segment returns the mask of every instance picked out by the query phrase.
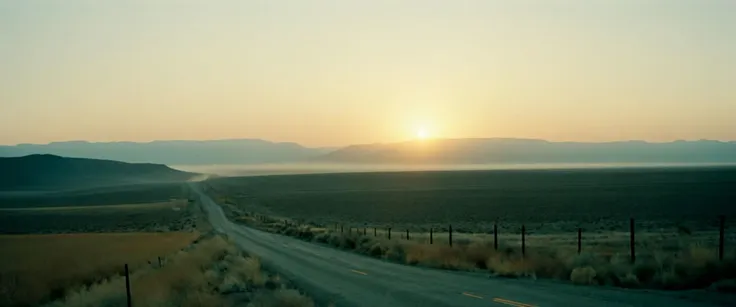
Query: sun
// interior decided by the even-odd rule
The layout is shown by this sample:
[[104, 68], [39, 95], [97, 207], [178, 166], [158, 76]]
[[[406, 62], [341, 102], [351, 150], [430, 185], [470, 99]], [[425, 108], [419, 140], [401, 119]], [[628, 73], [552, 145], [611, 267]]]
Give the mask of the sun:
[[421, 140], [426, 139], [429, 137], [429, 133], [427, 131], [424, 127], [420, 127], [422, 128], [417, 129], [416, 134], [416, 138]]

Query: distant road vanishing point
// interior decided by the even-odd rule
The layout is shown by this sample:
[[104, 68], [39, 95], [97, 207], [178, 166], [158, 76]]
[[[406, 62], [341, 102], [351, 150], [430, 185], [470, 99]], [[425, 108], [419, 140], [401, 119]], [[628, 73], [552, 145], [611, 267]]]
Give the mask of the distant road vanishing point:
[[333, 304], [338, 307], [347, 306], [415, 306], [430, 307], [463, 306], [473, 307], [504, 306], [529, 307], [538, 306], [562, 306], [566, 307], [589, 306], [710, 306], [706, 303], [692, 301], [675, 297], [675, 293], [667, 292], [631, 290], [611, 288], [578, 286], [550, 281], [539, 281], [520, 279], [491, 278], [479, 273], [445, 271], [397, 264], [310, 243], [280, 235], [264, 232], [233, 223], [227, 219], [221, 207], [205, 194], [198, 183], [189, 183], [190, 187], [198, 196], [211, 224], [217, 231], [226, 235], [240, 248], [258, 257], [267, 265], [298, 285], [319, 301]]

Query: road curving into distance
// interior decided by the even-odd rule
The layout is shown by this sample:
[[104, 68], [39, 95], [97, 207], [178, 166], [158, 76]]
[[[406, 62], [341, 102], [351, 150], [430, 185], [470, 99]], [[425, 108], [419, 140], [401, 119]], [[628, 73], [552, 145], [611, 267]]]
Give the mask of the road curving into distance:
[[523, 279], [490, 278], [486, 274], [448, 271], [397, 264], [303, 241], [289, 237], [265, 232], [236, 224], [228, 220], [221, 207], [205, 194], [198, 183], [189, 183], [190, 188], [198, 195], [201, 204], [215, 230], [228, 236], [237, 246], [261, 259], [263, 263], [307, 291], [319, 302], [339, 307], [348, 306], [407, 306], [440, 307], [451, 306], [486, 307], [500, 306], [533, 307], [562, 306], [566, 307], [589, 306], [711, 306], [705, 303], [691, 301], [674, 297], [674, 292], [644, 291], [597, 287], [578, 286], [550, 281], [538, 281]]

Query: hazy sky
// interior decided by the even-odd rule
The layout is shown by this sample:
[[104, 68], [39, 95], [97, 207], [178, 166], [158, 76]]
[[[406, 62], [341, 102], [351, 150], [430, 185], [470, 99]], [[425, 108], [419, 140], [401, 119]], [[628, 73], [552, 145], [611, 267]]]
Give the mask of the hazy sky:
[[655, 141], [704, 138], [736, 141], [736, 1], [681, 0], [479, 1], [382, 0], [284, 1], [36, 1], [0, 0], [0, 144], [30, 143], [69, 140], [116, 141], [120, 140], [254, 138], [296, 142], [314, 146], [409, 140], [422, 125], [434, 137], [516, 137], [590, 141], [641, 139]]

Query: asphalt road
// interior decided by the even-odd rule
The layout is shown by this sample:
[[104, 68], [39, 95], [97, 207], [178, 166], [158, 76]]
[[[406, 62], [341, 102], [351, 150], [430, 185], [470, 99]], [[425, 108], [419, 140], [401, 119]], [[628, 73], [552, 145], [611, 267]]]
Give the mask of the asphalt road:
[[319, 301], [333, 304], [338, 307], [349, 306], [420, 306], [424, 307], [465, 306], [471, 307], [506, 306], [526, 307], [539, 306], [665, 306], [669, 307], [690, 306], [711, 306], [705, 303], [678, 298], [671, 292], [645, 291], [578, 286], [562, 283], [517, 279], [491, 278], [484, 274], [437, 270], [396, 264], [303, 241], [289, 237], [265, 232], [238, 225], [229, 221], [220, 206], [204, 193], [198, 184], [192, 182], [191, 187], [197, 193], [213, 227], [230, 238], [242, 249], [261, 258], [262, 262], [295, 283], [315, 297]]

